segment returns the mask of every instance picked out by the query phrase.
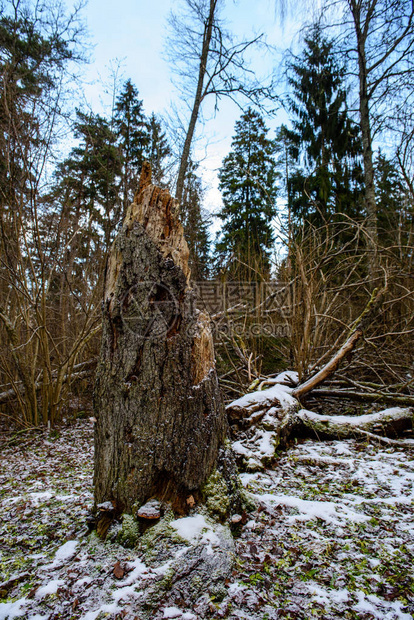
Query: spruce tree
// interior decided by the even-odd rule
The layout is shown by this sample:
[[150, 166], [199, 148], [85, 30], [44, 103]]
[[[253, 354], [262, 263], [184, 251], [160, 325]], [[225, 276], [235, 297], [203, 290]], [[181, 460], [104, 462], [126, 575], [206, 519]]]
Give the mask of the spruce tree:
[[191, 269], [191, 274], [194, 281], [204, 280], [208, 278], [210, 270], [210, 264], [211, 260], [210, 253], [209, 217], [206, 211], [202, 206], [204, 195], [204, 191], [201, 180], [197, 175], [197, 165], [190, 161], [185, 177], [180, 212], [181, 220], [183, 224], [186, 240], [188, 244], [190, 252], [189, 264]]
[[268, 274], [270, 267], [270, 253], [274, 240], [272, 220], [276, 213], [275, 201], [277, 192], [276, 181], [278, 176], [274, 157], [275, 147], [273, 141], [267, 137], [268, 131], [261, 115], [250, 107], [236, 123], [231, 152], [225, 158], [219, 173], [219, 187], [222, 193], [223, 207], [218, 216], [223, 222], [220, 238], [216, 245], [216, 251], [223, 259], [238, 258], [232, 265], [232, 269], [241, 273], [248, 279], [257, 279], [257, 270]]
[[78, 111], [75, 127], [75, 137], [79, 140], [79, 144], [73, 148], [68, 158], [57, 168], [57, 184], [58, 190], [67, 202], [68, 208], [73, 209], [78, 217], [88, 217], [101, 231], [103, 236], [105, 250], [108, 250], [114, 234], [115, 227], [119, 223], [121, 215], [121, 207], [119, 195], [119, 189], [122, 171], [120, 151], [117, 145], [117, 138], [106, 119], [93, 113], [88, 114]]
[[166, 184], [165, 174], [166, 170], [166, 163], [171, 152], [165, 133], [162, 128], [161, 123], [153, 113], [148, 119], [144, 113], [143, 102], [139, 98], [138, 91], [129, 78], [125, 83], [123, 89], [118, 98], [115, 105], [114, 128], [117, 134], [122, 160], [122, 181], [121, 185], [122, 203], [124, 212], [131, 202], [137, 189], [139, 176], [141, 172], [143, 162], [147, 159], [151, 164], [154, 182], [161, 186]]
[[146, 157], [146, 153], [150, 140], [147, 120], [144, 113], [142, 100], [139, 99], [139, 94], [137, 89], [132, 83], [130, 79], [125, 82], [124, 87], [117, 100], [115, 106], [114, 127], [117, 134], [122, 156], [122, 201], [124, 212], [132, 201], [137, 187], [137, 185], [143, 162]]
[[168, 159], [171, 154], [171, 150], [169, 146], [166, 134], [163, 130], [161, 123], [153, 113], [150, 117], [147, 124], [148, 136], [148, 144], [145, 153], [145, 158], [151, 163], [152, 175], [153, 180], [156, 185], [164, 186], [166, 183], [166, 170]]
[[358, 128], [351, 120], [348, 114], [344, 79], [345, 69], [339, 66], [334, 56], [333, 43], [322, 36], [320, 27], [315, 25], [305, 40], [306, 46], [300, 57], [290, 64], [290, 72], [289, 83], [293, 92], [290, 102], [290, 109], [294, 116], [293, 128], [289, 133], [297, 166], [289, 181], [292, 212], [297, 221], [304, 219], [318, 225], [329, 220], [333, 214], [341, 212], [353, 217], [361, 213], [362, 197], [362, 170], [361, 157], [362, 147]]

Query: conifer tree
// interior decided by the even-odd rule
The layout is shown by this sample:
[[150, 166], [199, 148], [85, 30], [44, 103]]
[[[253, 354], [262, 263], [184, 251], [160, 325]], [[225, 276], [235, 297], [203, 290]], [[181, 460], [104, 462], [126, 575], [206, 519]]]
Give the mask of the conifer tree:
[[145, 155], [146, 159], [150, 162], [152, 171], [152, 177], [155, 184], [162, 186], [166, 184], [166, 168], [168, 159], [171, 154], [171, 150], [169, 146], [166, 134], [163, 130], [161, 123], [153, 113], [150, 117], [147, 124], [148, 134], [148, 143]]
[[139, 98], [138, 91], [129, 78], [125, 83], [123, 89], [118, 98], [115, 105], [114, 128], [117, 134], [122, 160], [122, 181], [121, 185], [122, 203], [124, 211], [131, 203], [137, 188], [139, 178], [144, 160], [150, 161], [154, 182], [159, 185], [165, 185], [166, 162], [171, 152], [165, 133], [162, 128], [161, 123], [153, 113], [148, 119], [144, 113], [143, 102]]
[[[223, 258], [238, 257], [240, 265], [245, 265], [244, 277], [257, 278], [256, 269], [266, 272], [270, 267], [269, 254], [274, 241], [272, 226], [272, 219], [276, 214], [275, 202], [277, 189], [276, 180], [278, 176], [274, 157], [275, 147], [273, 141], [267, 137], [268, 130], [260, 114], [250, 107], [236, 123], [231, 152], [225, 158], [219, 173], [219, 185], [223, 199], [223, 207], [218, 216], [223, 222], [220, 238], [216, 245], [216, 251]], [[235, 262], [233, 268], [240, 271]]]
[[288, 132], [292, 143], [294, 156], [298, 165], [290, 180], [290, 191], [292, 212], [297, 220], [304, 219], [318, 225], [328, 220], [333, 213], [345, 213], [353, 217], [361, 212], [362, 196], [362, 172], [361, 157], [362, 147], [357, 126], [353, 124], [348, 114], [344, 81], [344, 68], [337, 64], [333, 51], [333, 43], [322, 36], [320, 28], [316, 25], [311, 30], [305, 41], [306, 46], [300, 57], [290, 64], [291, 73], [289, 81], [293, 94], [290, 100], [290, 108], [294, 115], [293, 130]]
[[125, 82], [124, 87], [117, 100], [115, 106], [114, 128], [117, 134], [122, 155], [122, 164], [123, 168], [122, 177], [122, 201], [124, 212], [133, 199], [142, 166], [150, 140], [147, 121], [144, 113], [142, 100], [139, 99], [137, 89], [132, 83], [130, 79]]
[[211, 262], [210, 251], [209, 218], [207, 212], [202, 206], [204, 196], [204, 192], [201, 179], [197, 175], [197, 165], [191, 161], [185, 177], [180, 212], [186, 238], [190, 252], [190, 257], [189, 262], [193, 281], [205, 280], [209, 276]]
[[117, 138], [106, 119], [96, 114], [88, 114], [78, 111], [75, 127], [75, 137], [79, 140], [79, 144], [73, 148], [68, 158], [58, 167], [57, 176], [57, 184], [62, 194], [77, 213], [77, 217], [86, 216], [96, 223], [102, 231], [106, 251], [108, 249], [114, 233], [115, 228], [121, 218], [121, 207], [119, 195], [119, 189], [122, 171], [120, 151], [117, 145]]

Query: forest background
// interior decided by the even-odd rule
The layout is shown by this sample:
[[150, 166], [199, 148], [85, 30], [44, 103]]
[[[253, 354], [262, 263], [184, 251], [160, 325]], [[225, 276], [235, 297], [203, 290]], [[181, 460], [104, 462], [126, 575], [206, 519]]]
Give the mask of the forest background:
[[[398, 398], [410, 402], [413, 395], [413, 152], [414, 4], [396, 0], [340, 0], [312, 10], [312, 23], [303, 23], [294, 49], [282, 56], [259, 33], [245, 39], [225, 21], [227, 6], [219, 0], [183, 0], [163, 30], [168, 58], [181, 99], [162, 117], [151, 113], [133, 81], [113, 62], [111, 75], [102, 89], [110, 103], [104, 112], [82, 104], [83, 85], [79, 73], [88, 56], [83, 8], [12, 0], [1, 5], [0, 180], [1, 247], [0, 280], [0, 401], [2, 418], [26, 427], [58, 422], [65, 416], [89, 411], [92, 379], [100, 342], [102, 284], [107, 254], [128, 205], [134, 197], [143, 160], [151, 162], [154, 181], [177, 195], [191, 255], [193, 279], [198, 283], [199, 304], [211, 312], [216, 339], [218, 368], [227, 401], [289, 366], [298, 371], [300, 381], [313, 375], [365, 315], [370, 317], [363, 340], [323, 397], [329, 406], [337, 398], [378, 403]], [[234, 129], [228, 126], [232, 141], [217, 174], [223, 203], [217, 206], [218, 225], [211, 227], [211, 217], [205, 208], [206, 194], [199, 137], [207, 116], [211, 128], [231, 102], [238, 116]], [[267, 58], [272, 69], [267, 76], [257, 72], [257, 55]], [[158, 312], [170, 314], [175, 300], [169, 300]]]

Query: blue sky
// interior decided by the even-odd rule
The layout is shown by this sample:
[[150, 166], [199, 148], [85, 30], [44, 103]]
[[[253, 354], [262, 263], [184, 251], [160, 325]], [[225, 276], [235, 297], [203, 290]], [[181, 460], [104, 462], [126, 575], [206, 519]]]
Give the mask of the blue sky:
[[[121, 66], [120, 73], [125, 79], [130, 78], [137, 87], [143, 100], [146, 113], [154, 112], [161, 115], [168, 113], [172, 103], [180, 105], [177, 92], [171, 80], [171, 70], [164, 55], [168, 16], [171, 10], [177, 10], [181, 3], [173, 0], [90, 0], [84, 13], [93, 47], [92, 60], [86, 71], [85, 99], [96, 112], [110, 111], [111, 69], [119, 61]], [[231, 31], [239, 38], [248, 37], [255, 33], [265, 32], [267, 42], [282, 50], [290, 45], [292, 37], [300, 25], [291, 15], [282, 27], [275, 8], [275, 0], [227, 0], [223, 14]], [[240, 115], [240, 111], [235, 104], [224, 101], [218, 113], [200, 128], [201, 139], [197, 144], [196, 156], [202, 160], [202, 175], [209, 188], [206, 198], [206, 207], [212, 212], [220, 205], [220, 195], [217, 189], [217, 170], [220, 166], [223, 158], [229, 151], [235, 122]], [[270, 73], [280, 62], [281, 54], [266, 55], [262, 53], [252, 57], [252, 67], [262, 74]], [[283, 113], [269, 124], [272, 129], [285, 120]]]

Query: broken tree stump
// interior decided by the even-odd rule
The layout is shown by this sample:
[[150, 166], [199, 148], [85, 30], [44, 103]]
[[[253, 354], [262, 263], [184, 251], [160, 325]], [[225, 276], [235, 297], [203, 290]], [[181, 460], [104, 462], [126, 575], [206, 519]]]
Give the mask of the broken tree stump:
[[[203, 486], [225, 452], [224, 443], [229, 430], [215, 368], [213, 343], [208, 316], [196, 310], [188, 264], [188, 248], [178, 216], [178, 204], [168, 192], [152, 185], [149, 164], [144, 165], [139, 190], [127, 212], [123, 226], [114, 242], [107, 264], [103, 303], [103, 333], [100, 359], [97, 370], [94, 400], [96, 421], [95, 440], [95, 501], [97, 505], [110, 500], [117, 515], [123, 512], [134, 514], [139, 507], [151, 498], [170, 502], [176, 511], [188, 512], [188, 497], [200, 500]], [[234, 466], [227, 461], [227, 472]]]

